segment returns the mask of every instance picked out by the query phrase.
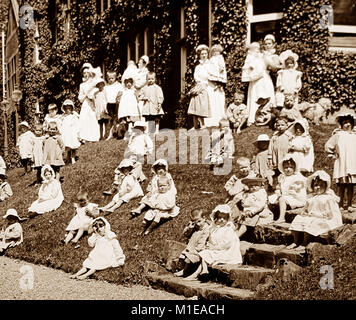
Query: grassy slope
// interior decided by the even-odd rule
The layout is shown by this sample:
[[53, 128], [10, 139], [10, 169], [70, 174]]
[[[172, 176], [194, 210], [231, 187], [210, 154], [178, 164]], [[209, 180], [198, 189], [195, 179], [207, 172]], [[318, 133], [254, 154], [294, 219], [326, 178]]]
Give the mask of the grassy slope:
[[[24, 233], [24, 243], [18, 247], [7, 251], [6, 255], [32, 262], [62, 269], [67, 272], [73, 272], [80, 268], [83, 261], [91, 250], [87, 244], [87, 235], [80, 240], [80, 249], [74, 249], [70, 246], [62, 247], [59, 240], [64, 237], [64, 231], [74, 213], [73, 204], [80, 185], [90, 193], [91, 201], [103, 205], [107, 201], [102, 195], [102, 191], [108, 188], [112, 181], [115, 168], [122, 158], [127, 143], [118, 139], [83, 145], [79, 152], [80, 159], [76, 164], [64, 167], [61, 172], [65, 179], [62, 185], [65, 201], [59, 209], [23, 223]], [[182, 231], [189, 218], [190, 211], [195, 207], [200, 206], [210, 210], [218, 204], [224, 201], [226, 196], [223, 187], [229, 176], [214, 176], [209, 170], [209, 165], [188, 165], [171, 164], [170, 169], [178, 191], [178, 204], [181, 208], [181, 212], [178, 217], [161, 226], [151, 234], [145, 237], [139, 235], [142, 229], [142, 216], [133, 220], [129, 220], [129, 213], [131, 209], [138, 205], [139, 199], [134, 200], [120, 208], [118, 213], [113, 214], [108, 217], [112, 230], [116, 232], [127, 259], [124, 267], [106, 270], [94, 274], [94, 278], [117, 283], [137, 283], [141, 282], [144, 263], [148, 260], [160, 262], [160, 255], [165, 239], [183, 240]], [[25, 177], [20, 177], [23, 169], [15, 169], [7, 173], [15, 195], [4, 203], [0, 203], [0, 212], [4, 212], [9, 208], [16, 208], [21, 216], [26, 214], [29, 206], [37, 197], [38, 187], [27, 187], [35, 178], [35, 173]], [[329, 125], [312, 128], [311, 132], [314, 143], [316, 158], [315, 169], [323, 169], [332, 174], [332, 163], [325, 157], [324, 146], [334, 127]], [[258, 127], [249, 127], [235, 138], [236, 156], [247, 156], [251, 158], [256, 151], [252, 144], [260, 133], [273, 134], [270, 129]], [[142, 186], [144, 191], [151, 177], [150, 165], [144, 165], [144, 172], [148, 178]], [[214, 194], [204, 194], [200, 191], [210, 191]]]

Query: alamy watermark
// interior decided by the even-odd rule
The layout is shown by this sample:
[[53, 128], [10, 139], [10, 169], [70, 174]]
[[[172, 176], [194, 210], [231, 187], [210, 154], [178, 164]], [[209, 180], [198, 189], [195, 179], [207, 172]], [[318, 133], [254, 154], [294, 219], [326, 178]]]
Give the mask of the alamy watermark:
[[19, 270], [22, 275], [23, 276], [19, 279], [19, 283], [21, 290], [25, 291], [32, 290], [34, 287], [34, 272], [32, 267], [28, 265], [24, 265], [20, 267], [20, 270]]
[[19, 15], [20, 15], [19, 25], [21, 29], [25, 30], [28, 29], [34, 29], [35, 27], [34, 11], [32, 6], [28, 5], [24, 5], [20, 7]]
[[323, 5], [322, 7], [321, 5], [319, 12], [320, 10], [321, 16], [320, 21], [320, 25], [322, 29], [327, 29], [334, 24], [334, 18], [333, 9], [331, 5]]
[[325, 265], [321, 267], [319, 273], [323, 274], [319, 282], [320, 288], [324, 290], [326, 289], [330, 289], [328, 290], [334, 289], [334, 276], [333, 267], [330, 265]]

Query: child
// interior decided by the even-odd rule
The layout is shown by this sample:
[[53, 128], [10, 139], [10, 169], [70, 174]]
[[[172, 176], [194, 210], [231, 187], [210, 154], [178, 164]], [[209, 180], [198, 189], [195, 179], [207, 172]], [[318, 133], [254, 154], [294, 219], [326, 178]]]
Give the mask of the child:
[[152, 171], [154, 175], [147, 187], [147, 189], [148, 193], [141, 199], [139, 207], [131, 211], [131, 215], [134, 217], [141, 214], [143, 210], [149, 207], [151, 203], [149, 199], [153, 195], [158, 191], [158, 179], [161, 177], [166, 177], [169, 179], [173, 193], [177, 193], [172, 177], [168, 171], [168, 164], [166, 160], [164, 159], [157, 159], [152, 166]]
[[270, 141], [270, 140], [267, 134], [262, 134], [257, 137], [257, 139], [254, 143], [258, 150], [258, 152], [255, 158], [254, 163], [254, 171], [257, 176], [262, 178], [267, 179], [269, 186], [272, 187], [273, 185], [273, 176], [274, 172], [269, 168], [268, 163], [268, 149]]
[[226, 83], [227, 81], [227, 75], [225, 63], [223, 55], [221, 54], [223, 50], [222, 46], [220, 44], [216, 44], [211, 47], [210, 54], [208, 73], [209, 74], [208, 79], [208, 80], [213, 81], [219, 83]]
[[249, 116], [248, 119], [247, 126], [249, 126], [255, 122], [255, 114], [258, 108], [258, 104], [256, 102], [260, 97], [266, 98], [270, 98], [271, 103], [275, 104], [275, 99], [274, 88], [273, 83], [269, 75], [266, 64], [260, 51], [260, 46], [258, 42], [253, 42], [249, 47], [247, 56], [244, 65], [242, 69], [242, 82], [249, 82], [248, 96], [247, 100], [247, 104]]
[[246, 191], [246, 186], [240, 181], [244, 178], [250, 178], [257, 177], [253, 171], [250, 166], [250, 160], [245, 157], [239, 157], [236, 162], [237, 164], [237, 175], [233, 175], [226, 183], [224, 188], [228, 193], [228, 197], [226, 203], [230, 205], [233, 210], [233, 214], [235, 212], [237, 202], [241, 200], [244, 192]]
[[30, 218], [34, 217], [38, 215], [58, 209], [61, 205], [64, 199], [62, 191], [60, 182], [55, 178], [55, 173], [52, 167], [48, 165], [44, 165], [41, 170], [41, 174], [43, 181], [38, 193], [38, 199], [32, 203], [28, 210]]
[[1, 202], [12, 196], [13, 194], [10, 184], [6, 181], [6, 175], [2, 174], [0, 174], [0, 202]]
[[230, 128], [229, 123], [227, 119], [224, 118], [219, 121], [219, 128], [212, 127], [211, 140], [211, 150], [207, 156], [210, 161], [211, 166], [210, 167], [211, 171], [215, 167], [221, 167], [223, 164], [225, 159], [230, 158], [228, 159], [233, 159], [233, 155], [235, 151], [234, 142], [232, 131]]
[[146, 55], [144, 55], [139, 59], [137, 73], [137, 77], [134, 82], [135, 87], [138, 91], [146, 85], [148, 71], [147, 66], [149, 62], [149, 57]]
[[255, 122], [256, 126], [263, 126], [269, 124], [273, 118], [274, 105], [270, 102], [270, 98], [264, 98], [260, 97], [256, 102], [258, 104], [258, 108], [255, 115]]
[[290, 50], [286, 50], [280, 54], [280, 60], [282, 65], [282, 69], [277, 72], [277, 80], [276, 87], [277, 91], [276, 96], [276, 102], [277, 106], [283, 106], [284, 102], [285, 94], [290, 94], [298, 96], [298, 94], [302, 86], [301, 77], [302, 79], [302, 72], [296, 70], [297, 66], [298, 55], [294, 53]]
[[113, 212], [123, 204], [133, 199], [144, 195], [141, 187], [135, 176], [133, 175], [132, 170], [134, 165], [132, 161], [128, 159], [123, 159], [118, 167], [124, 176], [123, 178], [118, 192], [113, 198], [106, 206], [99, 208], [102, 211], [106, 212], [107, 215]]
[[248, 111], [247, 107], [243, 102], [245, 97], [243, 93], [235, 92], [234, 97], [234, 102], [229, 105], [226, 112], [226, 116], [232, 125], [234, 130], [236, 133], [240, 133], [242, 126], [247, 123], [246, 122], [248, 118]]
[[190, 215], [190, 220], [185, 228], [184, 227], [183, 234], [184, 236], [189, 239], [192, 235], [193, 233], [199, 229], [197, 225], [197, 222], [202, 219], [206, 214], [206, 213], [205, 209], [199, 208], [193, 209]]
[[208, 265], [212, 266], [220, 264], [242, 264], [242, 258], [240, 250], [240, 242], [233, 224], [230, 220], [231, 216], [231, 208], [226, 204], [224, 205], [219, 205], [212, 211], [211, 217], [213, 221], [213, 225], [211, 226], [210, 233], [205, 249], [197, 253], [200, 255], [200, 263], [196, 271], [184, 279], [191, 280], [195, 280], [199, 275], [208, 274]]
[[34, 135], [30, 130], [29, 124], [25, 121], [24, 121], [19, 124], [19, 128], [20, 134], [16, 145], [19, 151], [19, 152], [21, 159], [21, 163], [25, 170], [24, 175], [30, 172], [31, 170], [31, 163], [32, 155], [33, 141], [35, 136]]
[[296, 120], [292, 126], [288, 129], [291, 133], [290, 139], [288, 147], [288, 153], [293, 155], [299, 166], [299, 169], [302, 174], [306, 176], [313, 172], [314, 156], [314, 150], [312, 141], [308, 131], [309, 127], [307, 120], [304, 118], [300, 120]]
[[157, 181], [158, 191], [154, 192], [146, 201], [146, 205], [151, 208], [145, 214], [143, 223], [144, 225], [143, 235], [149, 234], [157, 225], [161, 223], [161, 219], [170, 219], [176, 217], [179, 213], [180, 209], [176, 205], [176, 190], [172, 188], [171, 180], [166, 176], [159, 176]]
[[279, 169], [281, 173], [278, 178], [278, 185], [276, 191], [274, 195], [270, 196], [269, 200], [273, 205], [277, 200], [279, 204], [279, 209], [280, 213], [276, 223], [285, 223], [285, 218], [286, 210], [300, 208], [305, 206], [307, 194], [306, 193], [306, 179], [299, 171], [298, 163], [296, 161], [292, 156], [287, 154], [284, 159], [280, 162]]
[[48, 136], [44, 139], [43, 160], [43, 164], [51, 165], [53, 169], [56, 174], [56, 179], [59, 180], [60, 178], [60, 167], [65, 165], [62, 154], [65, 149], [63, 141], [59, 133], [58, 128], [55, 122], [50, 122], [48, 128]]
[[128, 124], [128, 130], [131, 131], [133, 122], [138, 121], [141, 115], [138, 105], [138, 101], [134, 86], [133, 87], [134, 81], [132, 78], [124, 79], [124, 88], [122, 94], [119, 98], [118, 117], [119, 119], [123, 118]]
[[82, 280], [87, 278], [98, 270], [103, 270], [112, 267], [113, 268], [124, 265], [125, 260], [125, 256], [115, 233], [111, 231], [110, 223], [104, 217], [98, 217], [93, 221], [92, 226], [94, 233], [89, 237], [88, 242], [89, 246], [94, 247], [92, 251], [90, 252], [88, 258], [83, 263], [83, 267], [76, 273], [69, 278]]
[[311, 235], [315, 237], [342, 226], [342, 216], [338, 204], [339, 199], [330, 188], [331, 182], [330, 176], [324, 170], [318, 170], [307, 179], [308, 190], [313, 193], [309, 195], [306, 205], [303, 211], [295, 217], [289, 229], [293, 231], [294, 238], [294, 242], [286, 248], [293, 249], [299, 244], [299, 238], [303, 233], [303, 238], [301, 244], [305, 247], [308, 243], [310, 236]]
[[[329, 157], [334, 160], [333, 180], [335, 179], [339, 189], [340, 202], [340, 206], [346, 209], [352, 206], [352, 202], [354, 193], [354, 186], [356, 182], [356, 130], [354, 129], [356, 116], [354, 112], [349, 111], [340, 113], [336, 118], [340, 128], [335, 130], [325, 145], [325, 149]], [[344, 204], [345, 194], [346, 189], [347, 199], [346, 204]]]
[[65, 149], [65, 155], [66, 163], [70, 163], [74, 164], [76, 161], [76, 156], [77, 150], [81, 145], [79, 138], [79, 115], [74, 110], [74, 104], [72, 100], [66, 99], [62, 106], [63, 115], [62, 120], [61, 134], [63, 142]]
[[43, 125], [41, 124], [36, 124], [34, 128], [34, 133], [35, 135], [33, 139], [32, 159], [33, 167], [36, 171], [36, 179], [31, 185], [31, 186], [35, 185], [40, 184], [42, 183], [41, 176], [41, 170], [44, 163], [43, 150], [44, 140], [45, 138], [43, 134]]
[[2, 156], [0, 154], [0, 174], [1, 174], [5, 175], [6, 173], [6, 164]]
[[116, 102], [117, 95], [123, 90], [123, 87], [119, 81], [117, 81], [117, 76], [116, 72], [112, 71], [107, 71], [106, 76], [107, 74], [107, 82], [105, 85], [104, 90], [106, 98], [107, 103], [106, 107], [107, 113], [109, 118], [106, 124], [105, 131], [104, 139], [110, 139], [111, 135], [110, 132], [112, 128], [116, 126], [118, 114], [118, 106]]
[[186, 275], [191, 266], [191, 264], [198, 263], [200, 260], [198, 253], [204, 249], [208, 238], [209, 237], [211, 224], [207, 220], [205, 217], [201, 216], [195, 221], [195, 230], [190, 239], [187, 246], [182, 252], [179, 257], [179, 259], [184, 265], [183, 269], [173, 274], [179, 277]]
[[164, 99], [163, 93], [161, 87], [156, 84], [156, 74], [153, 72], [149, 72], [147, 75], [147, 83], [141, 90], [139, 100], [143, 101], [142, 114], [145, 118], [146, 121], [151, 121], [152, 119], [155, 123], [155, 129], [156, 135], [159, 131], [159, 125], [160, 119], [164, 113], [162, 106]]
[[14, 209], [8, 209], [6, 213], [3, 217], [6, 221], [6, 228], [3, 228], [0, 233], [0, 254], [4, 253], [6, 249], [17, 246], [23, 242], [23, 230], [20, 224], [21, 220], [22, 221], [26, 219], [21, 219], [18, 215], [17, 211]]
[[56, 104], [52, 103], [53, 104], [49, 104], [48, 109], [48, 114], [45, 115], [43, 126], [44, 132], [47, 133], [49, 128], [49, 124], [50, 122], [54, 122], [56, 123], [58, 128], [62, 127], [61, 126], [61, 117], [58, 113], [58, 108]]
[[[73, 245], [77, 243], [85, 231], [89, 233], [89, 228], [94, 220], [99, 214], [98, 205], [93, 203], [89, 203], [87, 192], [79, 191], [77, 199], [80, 204], [74, 203], [74, 207], [76, 211], [75, 216], [71, 220], [69, 224], [66, 229], [68, 232], [64, 240], [61, 241], [65, 244], [67, 244], [72, 240]], [[74, 236], [76, 232], [76, 236]]]
[[273, 134], [269, 144], [268, 151], [268, 163], [270, 168], [275, 171], [275, 175], [277, 178], [280, 173], [278, 169], [279, 162], [284, 158], [288, 151], [289, 142], [290, 134], [287, 130], [288, 128], [288, 120], [283, 117], [279, 117], [276, 121], [275, 126], [276, 130]]
[[279, 115], [281, 117], [285, 117], [288, 121], [290, 123], [294, 122], [294, 121], [302, 119], [302, 115], [299, 109], [299, 107], [297, 101], [297, 95], [292, 93], [285, 93], [284, 98], [284, 106], [280, 112]]
[[240, 215], [237, 219], [238, 224], [240, 225], [238, 233], [239, 239], [247, 230], [247, 228], [253, 228], [258, 225], [265, 225], [271, 223], [273, 220], [273, 213], [269, 210], [268, 205], [268, 198], [266, 190], [262, 187], [265, 180], [262, 178], [246, 178], [242, 179], [242, 183], [248, 187], [248, 191], [244, 193], [243, 198], [240, 203], [241, 207]]

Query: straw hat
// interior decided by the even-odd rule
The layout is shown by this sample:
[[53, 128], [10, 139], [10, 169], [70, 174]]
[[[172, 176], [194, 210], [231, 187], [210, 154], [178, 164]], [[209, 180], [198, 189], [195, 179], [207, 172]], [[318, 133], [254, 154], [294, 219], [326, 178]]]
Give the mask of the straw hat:
[[53, 103], [52, 103], [48, 106], [48, 110], [58, 109], [57, 105]]
[[81, 70], [86, 69], [84, 68], [93, 69], [93, 67], [90, 63], [86, 62], [86, 64], [85, 62], [81, 68]]
[[231, 215], [231, 211], [232, 211], [230, 206], [226, 204], [221, 204], [223, 205], [219, 205], [214, 208], [210, 216], [210, 217], [213, 221], [217, 212], [219, 212], [228, 215], [228, 216], [230, 220]]

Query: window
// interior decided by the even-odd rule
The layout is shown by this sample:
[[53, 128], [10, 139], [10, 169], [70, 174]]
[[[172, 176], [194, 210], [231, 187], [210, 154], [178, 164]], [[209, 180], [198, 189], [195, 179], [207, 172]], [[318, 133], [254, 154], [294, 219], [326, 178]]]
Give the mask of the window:
[[247, 45], [253, 42], [263, 39], [265, 35], [269, 34], [273, 34], [278, 42], [279, 38], [279, 32], [280, 28], [281, 20], [283, 16], [282, 9], [282, 0], [246, 0], [247, 8], [248, 25], [247, 28]]
[[8, 95], [11, 96], [11, 94], [13, 91], [16, 85], [18, 85], [17, 64], [18, 66], [18, 55], [16, 54], [17, 55], [13, 56], [7, 65], [7, 78], [8, 82], [7, 83]]
[[110, 8], [111, 4], [111, 0], [97, 0], [96, 2], [96, 6], [97, 12], [99, 15], [103, 14], [106, 9]]
[[333, 24], [329, 26], [329, 30], [331, 34], [329, 40], [330, 50], [341, 50], [345, 51], [356, 52], [356, 4], [354, 0], [332, 0], [332, 12]]
[[180, 20], [179, 18], [180, 24], [180, 45], [181, 43], [180, 50], [180, 90], [183, 94], [184, 91], [185, 85], [185, 77], [187, 61], [187, 51], [184, 40], [183, 42], [182, 40], [186, 37], [185, 14], [185, 8], [181, 6], [180, 13]]
[[138, 62], [139, 58], [143, 55], [145, 55], [149, 56], [153, 54], [154, 54], [154, 33], [152, 27], [149, 27], [151, 26], [145, 28], [145, 29], [138, 32], [132, 37], [128, 37], [134, 40], [129, 41], [127, 45], [127, 61], [132, 60], [136, 62]]

